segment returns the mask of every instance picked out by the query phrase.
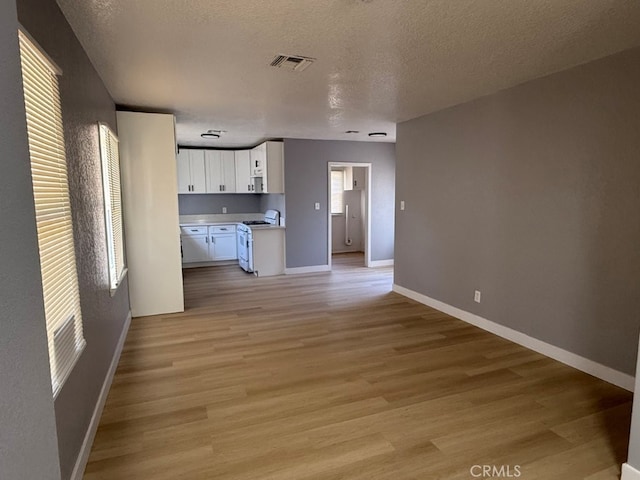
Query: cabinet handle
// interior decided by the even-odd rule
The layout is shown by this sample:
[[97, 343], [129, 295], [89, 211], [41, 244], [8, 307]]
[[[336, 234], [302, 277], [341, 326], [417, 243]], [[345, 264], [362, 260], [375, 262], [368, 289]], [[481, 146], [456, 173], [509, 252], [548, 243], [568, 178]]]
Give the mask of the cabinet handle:
[[251, 191], [251, 185], [248, 185], [248, 191]]
[[211, 243], [214, 244], [215, 244], [215, 238], [213, 235], [211, 238]]
[[208, 238], [209, 237], [205, 237], [205, 240], [207, 244], [209, 243]]
[[222, 191], [222, 185], [219, 185], [219, 191]]

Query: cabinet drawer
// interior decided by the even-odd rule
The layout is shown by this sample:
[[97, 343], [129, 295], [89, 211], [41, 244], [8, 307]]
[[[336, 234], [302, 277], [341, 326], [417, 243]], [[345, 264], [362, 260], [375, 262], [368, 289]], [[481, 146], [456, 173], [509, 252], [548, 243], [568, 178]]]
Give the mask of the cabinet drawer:
[[210, 226], [209, 229], [209, 233], [210, 235], [217, 234], [231, 234], [231, 233], [235, 234], [236, 232], [236, 226], [234, 225], [221, 225], [217, 226]]
[[190, 236], [195, 235], [207, 235], [208, 231], [208, 227], [206, 226], [190, 226], [188, 227], [181, 227], [181, 234]]

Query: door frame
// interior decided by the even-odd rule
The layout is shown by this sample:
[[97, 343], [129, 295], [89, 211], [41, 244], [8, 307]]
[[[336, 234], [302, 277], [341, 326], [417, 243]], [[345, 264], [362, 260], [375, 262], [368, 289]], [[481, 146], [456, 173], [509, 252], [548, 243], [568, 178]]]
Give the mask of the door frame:
[[330, 271], [332, 267], [332, 226], [331, 203], [331, 169], [337, 167], [361, 167], [366, 168], [365, 203], [364, 214], [365, 223], [364, 232], [364, 245], [365, 267], [371, 267], [371, 217], [370, 213], [371, 207], [371, 195], [372, 163], [344, 162], [328, 162], [327, 177], [327, 184], [328, 200], [327, 204], [328, 234], [327, 238], [328, 266]]

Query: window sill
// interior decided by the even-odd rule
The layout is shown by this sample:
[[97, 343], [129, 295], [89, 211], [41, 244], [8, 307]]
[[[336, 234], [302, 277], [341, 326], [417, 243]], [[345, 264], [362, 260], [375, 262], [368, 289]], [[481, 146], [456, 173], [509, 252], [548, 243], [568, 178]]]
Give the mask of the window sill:
[[116, 286], [112, 288], [110, 288], [110, 296], [113, 297], [115, 296], [118, 290], [122, 283], [123, 279], [127, 276], [128, 272], [128, 268], [125, 267], [118, 281]]

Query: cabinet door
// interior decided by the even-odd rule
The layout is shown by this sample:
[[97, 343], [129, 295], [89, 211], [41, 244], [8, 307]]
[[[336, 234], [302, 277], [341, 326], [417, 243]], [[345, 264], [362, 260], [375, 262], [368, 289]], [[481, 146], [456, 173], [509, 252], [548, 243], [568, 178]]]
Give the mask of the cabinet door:
[[232, 234], [226, 234], [222, 235], [215, 235], [211, 236], [212, 245], [214, 253], [213, 254], [212, 260], [230, 260], [237, 259], [237, 248], [236, 235]]
[[250, 173], [252, 177], [263, 177], [267, 175], [266, 168], [266, 142], [254, 148], [250, 151], [251, 163], [251, 173]]
[[367, 169], [364, 167], [353, 167], [352, 188], [355, 190], [362, 190], [365, 188], [366, 180], [366, 175]]
[[234, 151], [221, 151], [221, 163], [222, 177], [223, 193], [236, 193], [235, 156]]
[[205, 153], [206, 177], [206, 189], [207, 193], [223, 193], [222, 163], [220, 151], [208, 150]]
[[196, 236], [181, 236], [182, 248], [182, 263], [205, 262], [209, 260], [209, 237], [206, 235], [200, 235]]
[[177, 164], [178, 193], [181, 194], [191, 193], [191, 182], [190, 163], [189, 150], [182, 149], [178, 153], [176, 158]]
[[252, 193], [254, 189], [253, 183], [250, 174], [251, 167], [250, 150], [235, 151], [235, 163], [236, 185], [236, 193]]
[[202, 150], [189, 150], [191, 181], [192, 188], [190, 193], [206, 193], [206, 183], [205, 170], [204, 151]]
[[266, 174], [263, 179], [264, 189], [264, 193], [284, 193], [284, 157], [283, 142], [266, 142]]

